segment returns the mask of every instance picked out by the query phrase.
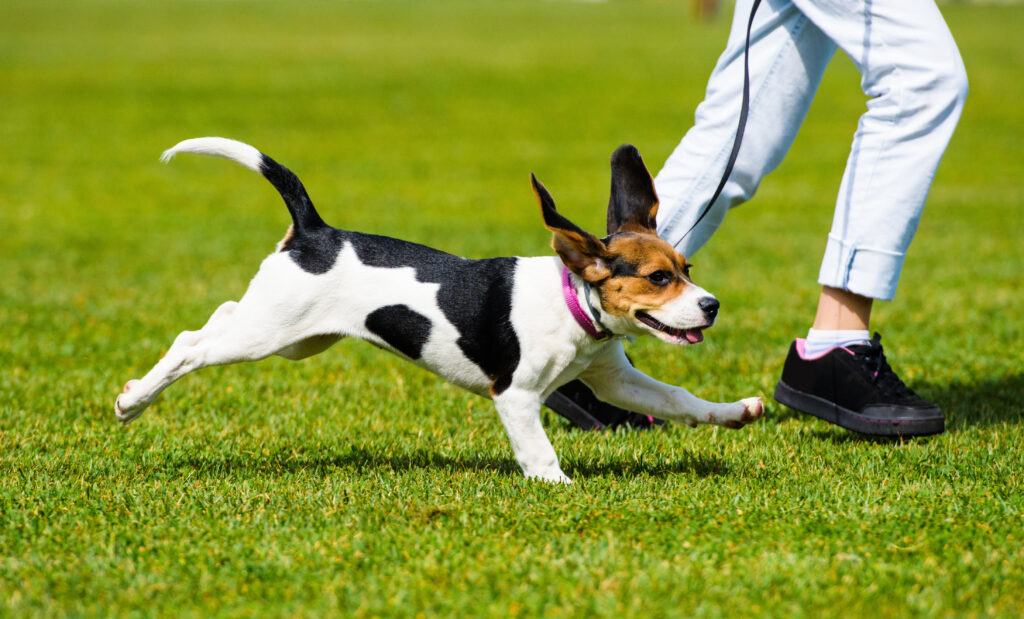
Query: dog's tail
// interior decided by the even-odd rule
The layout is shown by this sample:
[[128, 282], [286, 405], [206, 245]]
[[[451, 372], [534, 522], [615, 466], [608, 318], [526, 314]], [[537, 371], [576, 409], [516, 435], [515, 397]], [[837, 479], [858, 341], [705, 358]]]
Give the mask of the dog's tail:
[[250, 145], [231, 139], [216, 137], [205, 137], [185, 140], [162, 153], [161, 161], [166, 162], [179, 153], [190, 153], [221, 157], [238, 163], [264, 176], [280, 193], [292, 217], [295, 234], [300, 236], [327, 226], [315, 209], [313, 204], [301, 182], [293, 172]]

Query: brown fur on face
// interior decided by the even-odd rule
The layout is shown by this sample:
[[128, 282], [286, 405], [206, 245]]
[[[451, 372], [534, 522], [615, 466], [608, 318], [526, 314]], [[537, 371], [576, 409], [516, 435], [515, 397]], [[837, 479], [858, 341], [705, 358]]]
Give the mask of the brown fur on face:
[[[593, 283], [599, 295], [603, 309], [613, 315], [632, 317], [636, 311], [657, 309], [682, 294], [690, 281], [686, 273], [688, 266], [687, 260], [665, 241], [653, 234], [628, 232], [614, 235], [607, 240], [607, 253], [610, 276], [602, 281]], [[664, 285], [658, 285], [647, 277], [658, 271], [664, 271], [671, 280]]]

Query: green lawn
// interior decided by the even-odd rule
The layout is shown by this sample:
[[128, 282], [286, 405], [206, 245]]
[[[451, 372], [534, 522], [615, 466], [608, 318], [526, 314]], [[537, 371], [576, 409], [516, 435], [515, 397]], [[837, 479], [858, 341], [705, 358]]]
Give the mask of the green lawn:
[[729, 24], [693, 22], [686, 2], [379, 2], [3, 0], [0, 11], [0, 616], [394, 616], [819, 616], [1019, 616], [1024, 613], [1023, 349], [1024, 125], [1024, 6], [942, 5], [972, 77], [968, 109], [941, 167], [895, 302], [878, 305], [874, 322], [903, 377], [948, 412], [945, 435], [900, 443], [872, 441], [782, 408], [770, 399], [789, 340], [809, 327], [817, 292], [815, 279], [849, 142], [865, 103], [851, 62], [838, 56], [789, 158], [695, 259], [694, 277], [723, 301], [722, 317], [701, 346], [680, 350], [650, 339], [628, 347], [641, 369], [711, 400], [765, 395], [766, 418], [742, 431], [672, 427], [646, 433], [582, 434], [546, 412], [546, 426], [574, 486], [555, 487], [522, 479], [492, 406], [361, 342], [344, 341], [320, 357], [205, 370], [174, 385], [137, 423], [120, 428], [112, 404], [123, 383], [149, 369], [180, 330], [197, 328], [222, 301], [239, 298], [259, 262], [283, 235], [289, 219], [272, 187], [237, 165], [193, 157], [159, 165], [159, 152], [184, 138], [220, 134], [252, 143], [299, 173], [326, 219], [335, 226], [408, 238], [471, 257], [551, 252], [527, 178], [536, 171], [570, 219], [600, 231], [607, 202], [608, 156], [619, 143], [633, 142], [656, 170], [690, 124]]

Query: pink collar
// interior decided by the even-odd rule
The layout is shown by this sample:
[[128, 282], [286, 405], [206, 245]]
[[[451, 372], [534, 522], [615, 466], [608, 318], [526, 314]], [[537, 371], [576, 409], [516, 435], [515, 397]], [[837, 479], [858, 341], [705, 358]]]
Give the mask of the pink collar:
[[569, 270], [563, 265], [562, 272], [562, 284], [563, 296], [568, 308], [576, 321], [590, 337], [598, 341], [603, 341], [612, 337], [611, 333], [607, 331], [599, 331], [592, 320], [582, 308], [575, 288], [572, 284]]

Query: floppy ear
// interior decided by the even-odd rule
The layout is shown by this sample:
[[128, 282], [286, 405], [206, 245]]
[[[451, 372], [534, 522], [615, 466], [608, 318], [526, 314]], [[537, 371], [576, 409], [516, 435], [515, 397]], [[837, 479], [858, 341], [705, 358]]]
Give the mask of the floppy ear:
[[568, 269], [591, 283], [596, 283], [608, 278], [611, 274], [606, 264], [607, 248], [597, 237], [583, 230], [557, 212], [553, 199], [545, 187], [531, 173], [531, 183], [540, 206], [545, 225], [553, 234], [552, 246]]
[[623, 231], [656, 233], [656, 216], [658, 209], [658, 200], [652, 178], [636, 148], [627, 144], [619, 147], [613, 154], [611, 160], [611, 193], [607, 217], [607, 231], [608, 235]]

